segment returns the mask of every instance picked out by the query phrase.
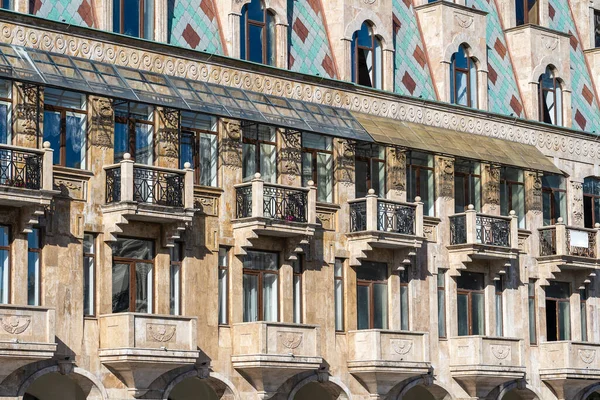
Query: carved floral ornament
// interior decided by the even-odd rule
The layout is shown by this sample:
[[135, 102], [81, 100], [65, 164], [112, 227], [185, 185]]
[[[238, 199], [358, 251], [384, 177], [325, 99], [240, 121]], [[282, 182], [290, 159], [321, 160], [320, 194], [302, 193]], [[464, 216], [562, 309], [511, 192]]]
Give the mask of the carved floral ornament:
[[176, 325], [156, 324], [152, 324], [148, 323], [146, 325], [147, 331], [146, 340], [148, 341], [161, 343], [170, 341], [176, 333]]
[[3, 329], [5, 331], [10, 334], [17, 335], [22, 334], [29, 326], [31, 322], [31, 317], [27, 316], [14, 316], [0, 316], [0, 325]]
[[589, 364], [590, 364], [594, 361], [596, 353], [596, 350], [592, 349], [579, 349], [578, 354], [580, 358], [584, 363]]
[[413, 341], [411, 340], [397, 339], [390, 339], [390, 345], [392, 349], [395, 353], [399, 355], [403, 355], [407, 354], [411, 350], [413, 346]]
[[491, 351], [495, 358], [501, 360], [505, 359], [510, 355], [511, 351], [511, 350], [510, 346], [506, 345], [491, 345], [490, 347]]
[[280, 342], [283, 347], [291, 350], [295, 350], [299, 347], [303, 340], [303, 334], [299, 332], [279, 332], [279, 338]]
[[474, 115], [459, 115], [460, 110], [435, 104], [412, 103], [408, 99], [381, 98], [370, 95], [353, 93], [334, 88], [323, 87], [308, 83], [288, 80], [251, 71], [238, 70], [230, 68], [187, 59], [181, 59], [161, 54], [100, 41], [90, 38], [68, 36], [63, 34], [7, 22], [0, 22], [0, 40], [5, 43], [23, 46], [130, 67], [138, 69], [256, 91], [294, 99], [328, 105], [399, 120], [413, 122], [512, 141], [532, 145], [546, 151], [546, 155], [556, 156], [594, 163], [600, 152], [600, 142], [579, 137], [516, 125], [510, 120], [505, 122], [502, 118], [484, 119]]

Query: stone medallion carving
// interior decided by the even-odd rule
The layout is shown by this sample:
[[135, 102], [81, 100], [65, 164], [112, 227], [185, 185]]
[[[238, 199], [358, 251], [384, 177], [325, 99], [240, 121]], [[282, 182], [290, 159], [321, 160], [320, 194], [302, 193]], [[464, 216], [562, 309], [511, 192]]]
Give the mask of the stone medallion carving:
[[294, 350], [298, 348], [301, 344], [303, 340], [303, 334], [299, 332], [279, 332], [279, 341], [281, 345], [285, 348], [290, 350]]
[[411, 340], [399, 339], [390, 339], [390, 345], [392, 349], [396, 354], [400, 355], [404, 355], [408, 353], [412, 348], [413, 346], [413, 341]]
[[491, 351], [495, 358], [501, 360], [505, 359], [510, 355], [511, 351], [510, 346], [504, 345], [491, 345], [490, 347]]
[[457, 23], [461, 28], [466, 29], [467, 29], [473, 25], [474, 19], [473, 17], [468, 15], [457, 13], [455, 13], [455, 19]]
[[10, 334], [17, 335], [22, 334], [29, 326], [31, 322], [31, 318], [27, 316], [2, 316], [0, 319], [0, 325], [6, 332]]
[[176, 326], [172, 325], [160, 324], [152, 324], [148, 323], [146, 326], [146, 340], [152, 342], [157, 342], [162, 343], [170, 341], [174, 336], [176, 332]]
[[592, 349], [579, 349], [579, 356], [582, 361], [587, 364], [591, 364], [594, 360], [595, 359], [596, 351]]

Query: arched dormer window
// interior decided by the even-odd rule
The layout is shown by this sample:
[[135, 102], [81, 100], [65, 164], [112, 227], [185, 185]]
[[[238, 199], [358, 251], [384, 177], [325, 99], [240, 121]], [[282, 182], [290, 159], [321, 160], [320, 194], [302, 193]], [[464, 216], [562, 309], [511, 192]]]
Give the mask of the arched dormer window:
[[274, 32], [275, 26], [274, 19], [274, 15], [268, 11], [261, 0], [253, 0], [242, 8], [240, 32], [241, 32], [240, 49], [240, 55], [241, 59], [264, 64], [271, 65], [275, 65], [275, 36]]
[[544, 74], [541, 75], [539, 79], [539, 120], [543, 122], [555, 125], [562, 125], [562, 92], [559, 80], [556, 78], [554, 70], [548, 65]]
[[352, 81], [360, 85], [367, 86], [379, 89], [383, 88], [382, 67], [382, 48], [380, 39], [374, 35], [372, 27], [368, 22], [364, 22], [360, 30], [355, 32], [353, 36], [351, 53], [352, 57]]
[[456, 104], [474, 108], [478, 107], [477, 94], [477, 73], [475, 60], [467, 56], [466, 50], [464, 45], [460, 45], [458, 51], [452, 55], [450, 69], [450, 102]]

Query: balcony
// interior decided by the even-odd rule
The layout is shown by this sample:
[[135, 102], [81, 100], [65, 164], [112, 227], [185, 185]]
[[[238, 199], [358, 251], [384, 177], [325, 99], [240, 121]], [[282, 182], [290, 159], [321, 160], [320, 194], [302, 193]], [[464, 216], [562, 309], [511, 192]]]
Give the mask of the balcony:
[[194, 196], [193, 171], [188, 165], [184, 170], [164, 168], [136, 164], [130, 159], [130, 155], [126, 153], [123, 160], [118, 164], [105, 167], [106, 181], [106, 203], [102, 208], [107, 229], [108, 240], [115, 240], [115, 234], [123, 231], [121, 226], [133, 221], [160, 223], [166, 225], [164, 241], [167, 246], [179, 237], [180, 231], [185, 230], [185, 226], [191, 222], [194, 212]]
[[499, 263], [501, 267], [505, 266], [518, 257], [518, 218], [512, 210], [509, 217], [477, 213], [470, 204], [469, 209], [463, 213], [450, 216], [450, 244], [448, 248], [451, 268], [464, 269], [464, 264], [473, 262], [477, 260], [485, 260]]
[[32, 306], [0, 305], [0, 383], [4, 380], [8, 375], [27, 364], [52, 358], [57, 348], [55, 341], [55, 313], [54, 309]]
[[512, 380], [523, 379], [525, 375], [525, 367], [523, 363], [521, 349], [521, 339], [477, 336], [464, 336], [449, 338], [449, 347], [451, 352], [450, 371], [453, 378], [460, 383], [471, 397], [483, 398], [495, 387], [501, 384]]
[[173, 369], [195, 363], [199, 355], [197, 347], [197, 319], [193, 317], [188, 317], [165, 315], [156, 315], [140, 313], [120, 313], [116, 314], [103, 315], [99, 317], [100, 337], [99, 357], [102, 364], [117, 373], [135, 397], [145, 394], [150, 384], [161, 375]]
[[243, 254], [242, 248], [252, 247], [250, 240], [259, 236], [271, 236], [293, 238], [304, 240], [308, 236], [313, 236], [316, 226], [316, 188], [310, 180], [308, 188], [298, 188], [264, 182], [258, 172], [252, 181], [234, 186], [236, 194], [236, 205], [235, 218], [232, 222], [238, 248], [236, 254]]
[[431, 368], [429, 353], [428, 333], [380, 330], [359, 330], [348, 332], [348, 369], [351, 374], [357, 377], [373, 397], [380, 396], [384, 398], [392, 388], [402, 381], [409, 378], [428, 374]]
[[282, 384], [296, 374], [319, 369], [322, 363], [320, 347], [319, 327], [312, 325], [296, 324], [269, 322], [252, 322], [233, 324], [233, 350], [232, 361], [233, 367], [249, 380], [263, 398], [268, 398], [275, 393]]
[[540, 366], [540, 376], [543, 381], [552, 387], [559, 398], [570, 399], [575, 398], [575, 395], [584, 388], [600, 380], [600, 344], [583, 342], [565, 341], [559, 341], [555, 342], [540, 343]]
[[371, 189], [365, 199], [349, 200], [350, 216], [350, 232], [346, 234], [348, 240], [350, 252], [350, 265], [359, 267], [361, 259], [368, 258], [367, 252], [372, 251], [376, 248], [383, 248], [404, 250], [408, 253], [421, 246], [425, 239], [423, 235], [423, 202], [409, 203], [389, 200], [378, 198]]

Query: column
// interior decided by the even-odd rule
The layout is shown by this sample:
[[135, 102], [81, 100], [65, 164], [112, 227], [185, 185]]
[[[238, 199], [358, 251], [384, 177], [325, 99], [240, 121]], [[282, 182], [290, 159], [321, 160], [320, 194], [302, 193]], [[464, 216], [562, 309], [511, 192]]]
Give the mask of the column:
[[566, 221], [570, 225], [580, 227], [584, 227], [584, 218], [583, 195], [583, 182], [572, 178], [569, 181], [570, 186], [567, 191], [567, 213], [568, 217]]
[[277, 133], [278, 137], [278, 150], [277, 169], [279, 173], [278, 180], [280, 184], [291, 186], [301, 186], [302, 151], [301, 140], [301, 132], [283, 129], [278, 129]]
[[39, 148], [43, 137], [43, 88], [35, 85], [23, 83], [14, 83], [13, 95], [16, 100], [13, 104], [15, 104], [15, 116], [13, 132], [13, 144], [19, 146], [34, 148]]
[[450, 236], [448, 216], [454, 214], [454, 194], [454, 158], [439, 156], [435, 156], [435, 204], [436, 216], [441, 219], [438, 229], [438, 233], [442, 243], [449, 243]]
[[482, 212], [486, 214], [500, 215], [500, 168], [501, 167], [489, 164], [482, 164]]
[[406, 152], [398, 147], [386, 147], [386, 198], [392, 200], [413, 202], [415, 199], [407, 199], [407, 189]]
[[155, 149], [157, 157], [155, 164], [160, 167], [171, 168], [179, 168], [179, 124], [180, 114], [179, 110], [162, 107], [156, 107], [157, 122], [156, 129]]

